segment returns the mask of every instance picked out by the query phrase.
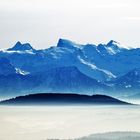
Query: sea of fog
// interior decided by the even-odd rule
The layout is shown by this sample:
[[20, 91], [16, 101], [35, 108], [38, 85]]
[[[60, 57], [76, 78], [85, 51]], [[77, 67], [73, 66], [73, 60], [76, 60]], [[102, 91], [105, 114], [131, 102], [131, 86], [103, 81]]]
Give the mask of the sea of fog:
[[133, 131], [140, 132], [140, 106], [0, 106], [0, 140], [37, 140], [58, 139], [56, 138], [63, 139], [72, 139], [90, 135], [91, 134], [110, 132], [123, 131]]

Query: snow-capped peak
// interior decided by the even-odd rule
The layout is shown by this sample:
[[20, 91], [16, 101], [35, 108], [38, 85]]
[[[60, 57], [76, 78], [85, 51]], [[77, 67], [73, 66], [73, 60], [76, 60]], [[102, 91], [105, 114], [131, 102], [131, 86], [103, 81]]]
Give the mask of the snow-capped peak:
[[57, 47], [62, 47], [71, 49], [74, 48], [79, 48], [81, 45], [78, 44], [69, 40], [65, 39], [59, 39], [58, 44], [57, 42]]
[[30, 49], [30, 51], [34, 50], [32, 46], [28, 43], [26, 43], [22, 44], [22, 43], [18, 41], [14, 46], [14, 47], [7, 49], [7, 51], [29, 51]]
[[131, 48], [123, 44], [120, 44], [119, 42], [112, 40], [111, 40], [105, 45], [108, 47], [113, 47], [111, 48], [115, 47], [114, 48], [116, 47], [118, 49], [129, 49]]
[[114, 45], [119, 47], [120, 46], [121, 46], [119, 42], [112, 40], [110, 40], [107, 44], [107, 46], [111, 46]]
[[107, 43], [106, 48], [111, 55], [113, 55], [118, 53], [122, 51], [123, 50], [128, 50], [129, 48], [121, 44], [120, 43], [113, 40], [111, 40]]
[[121, 52], [121, 51], [126, 49], [126, 47], [125, 47], [119, 43], [113, 40], [111, 40], [106, 44], [99, 44], [97, 47], [98, 50], [101, 55], [109, 55], [107, 54], [113, 55], [118, 53]]

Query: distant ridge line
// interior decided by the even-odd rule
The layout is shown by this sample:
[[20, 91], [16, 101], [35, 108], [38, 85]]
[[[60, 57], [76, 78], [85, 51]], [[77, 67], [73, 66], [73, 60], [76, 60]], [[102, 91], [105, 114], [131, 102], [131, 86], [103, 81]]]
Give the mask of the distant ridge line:
[[100, 94], [92, 95], [75, 94], [73, 93], [38, 93], [36, 94], [32, 94], [21, 96], [20, 96], [6, 100], [0, 102], [1, 105], [56, 105], [54, 104], [61, 105], [74, 105], [78, 104], [88, 105], [130, 105], [130, 103], [125, 102], [115, 98], [105, 95], [98, 95]]

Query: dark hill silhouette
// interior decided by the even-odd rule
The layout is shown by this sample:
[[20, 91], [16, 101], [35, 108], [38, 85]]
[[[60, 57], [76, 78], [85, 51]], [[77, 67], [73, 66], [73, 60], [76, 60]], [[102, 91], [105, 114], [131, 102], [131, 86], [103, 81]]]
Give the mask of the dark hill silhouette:
[[93, 96], [85, 95], [75, 94], [53, 93], [42, 93], [38, 94], [33, 94], [22, 96], [18, 96], [18, 97], [3, 101], [0, 102], [1, 105], [34, 105], [53, 105], [57, 104], [64, 105], [73, 105], [77, 104], [89, 105], [108, 105], [128, 105], [129, 103], [121, 101], [117, 99], [113, 98], [109, 96], [103, 95], [91, 95]]

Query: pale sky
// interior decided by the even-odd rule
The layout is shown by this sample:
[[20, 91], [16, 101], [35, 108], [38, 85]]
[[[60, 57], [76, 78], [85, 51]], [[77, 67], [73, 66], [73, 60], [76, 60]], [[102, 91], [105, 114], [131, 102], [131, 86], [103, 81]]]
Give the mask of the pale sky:
[[17, 41], [21, 41], [23, 43], [29, 42], [34, 48], [46, 48], [57, 44], [58, 39], [61, 38], [69, 39], [81, 44], [92, 43], [94, 44], [105, 43], [112, 39], [117, 41], [127, 46], [136, 47], [140, 47], [140, 0], [0, 0], [0, 48], [8, 48], [13, 46]]

